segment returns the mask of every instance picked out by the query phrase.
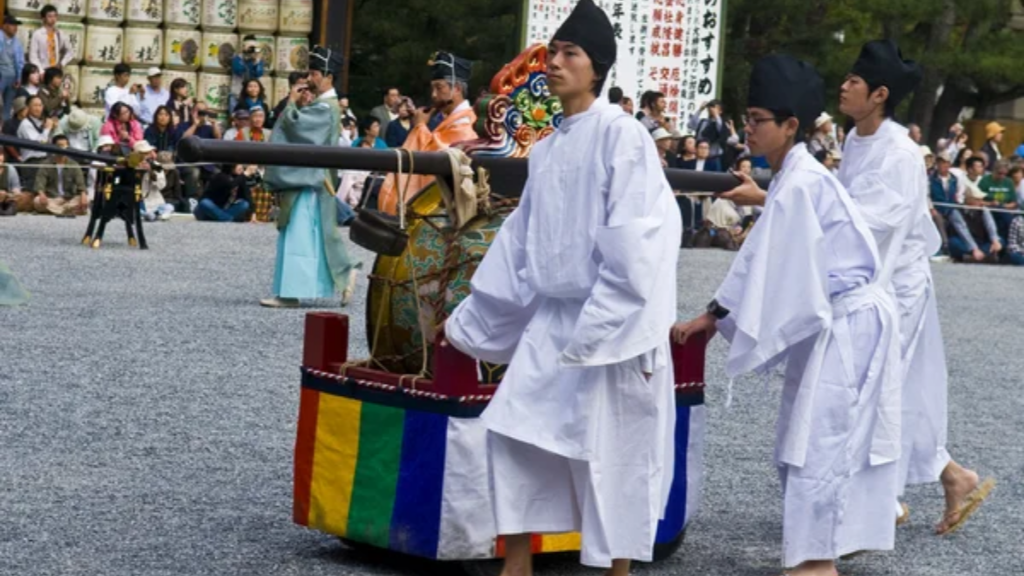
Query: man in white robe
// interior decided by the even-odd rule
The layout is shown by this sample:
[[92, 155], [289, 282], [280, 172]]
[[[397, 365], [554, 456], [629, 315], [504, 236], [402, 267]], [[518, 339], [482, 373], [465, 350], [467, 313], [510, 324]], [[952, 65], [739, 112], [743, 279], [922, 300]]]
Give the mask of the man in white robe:
[[[942, 482], [948, 508], [935, 530], [941, 535], [959, 528], [978, 507], [995, 483], [991, 480], [981, 483], [978, 474], [955, 463], [946, 449], [947, 429], [947, 372], [929, 260], [941, 247], [941, 238], [929, 214], [927, 201], [929, 186], [925, 165], [918, 144], [909, 137], [907, 129], [890, 118], [897, 105], [920, 83], [921, 71], [915, 62], [904, 60], [898, 47], [891, 39], [866, 43], [840, 90], [840, 110], [857, 124], [847, 137], [839, 178], [850, 193], [876, 238], [885, 273], [899, 304], [903, 388], [902, 429], [902, 455], [900, 463], [899, 493], [902, 497], [905, 485]], [[900, 524], [910, 518], [906, 506], [897, 506]]]
[[[792, 576], [836, 576], [835, 559], [860, 550], [892, 550], [896, 528], [889, 513], [895, 493], [900, 444], [898, 317], [893, 297], [878, 280], [881, 266], [872, 234], [839, 181], [807, 151], [801, 137], [824, 108], [823, 81], [811, 66], [787, 56], [770, 56], [759, 61], [752, 71], [748, 104], [747, 141], [754, 155], [766, 157], [775, 172], [762, 213], [704, 316], [675, 326], [674, 337], [682, 342], [695, 333], [721, 331], [730, 343], [726, 369], [730, 378], [753, 371], [763, 372], [782, 362], [786, 363], [775, 453], [783, 490], [783, 564]], [[757, 186], [746, 176], [743, 186]]]
[[508, 371], [482, 418], [489, 431], [488, 450], [496, 527], [507, 543], [504, 576], [532, 575], [530, 533], [582, 532], [581, 563], [607, 569], [610, 576], [627, 576], [631, 560], [651, 561], [657, 525], [666, 505], [673, 469], [674, 396], [669, 334], [676, 307], [676, 270], [681, 222], [654, 143], [642, 126], [617, 107], [597, 98], [616, 56], [614, 32], [607, 15], [590, 0], [581, 0], [551, 41], [548, 60], [549, 87], [563, 104], [565, 118], [553, 134], [536, 145], [529, 158], [529, 176], [518, 209], [507, 219], [472, 279], [472, 293], [452, 314], [445, 326], [447, 341], [465, 353], [485, 361], [509, 364]]

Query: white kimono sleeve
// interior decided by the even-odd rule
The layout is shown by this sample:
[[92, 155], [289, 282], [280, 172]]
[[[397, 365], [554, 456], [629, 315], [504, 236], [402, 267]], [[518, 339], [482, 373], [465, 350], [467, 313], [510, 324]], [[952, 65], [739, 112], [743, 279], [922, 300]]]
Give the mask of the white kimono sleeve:
[[529, 211], [529, 185], [527, 185], [518, 207], [503, 224], [472, 278], [471, 293], [453, 312], [444, 326], [447, 340], [465, 354], [487, 362], [506, 364], [510, 362], [525, 329], [535, 312], [539, 299], [524, 279], [526, 265], [525, 248]]
[[606, 225], [598, 227], [595, 234], [595, 258], [599, 263], [597, 280], [581, 311], [572, 335], [560, 358], [563, 366], [598, 366], [618, 363], [647, 353], [667, 339], [675, 312], [675, 276], [680, 228], [678, 214], [668, 186], [649, 137], [639, 124], [622, 122], [620, 130], [610, 130], [615, 146], [607, 152], [604, 165], [609, 166], [610, 183], [606, 200]]
[[885, 155], [879, 170], [867, 172], [854, 179], [848, 189], [863, 217], [876, 238], [888, 238], [914, 216], [911, 212], [920, 208], [920, 204], [914, 200], [914, 195], [926, 193], [918, 188], [919, 181], [914, 177], [914, 160], [906, 150], [894, 149]]

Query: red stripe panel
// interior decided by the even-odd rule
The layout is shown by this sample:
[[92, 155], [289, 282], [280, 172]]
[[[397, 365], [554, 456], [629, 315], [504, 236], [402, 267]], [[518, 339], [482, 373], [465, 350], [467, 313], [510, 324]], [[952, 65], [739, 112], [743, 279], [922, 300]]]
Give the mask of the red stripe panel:
[[302, 388], [300, 398], [299, 417], [295, 449], [294, 472], [293, 521], [297, 524], [304, 526], [309, 526], [309, 516], [311, 485], [313, 478], [313, 465], [317, 427], [320, 392], [312, 389]]

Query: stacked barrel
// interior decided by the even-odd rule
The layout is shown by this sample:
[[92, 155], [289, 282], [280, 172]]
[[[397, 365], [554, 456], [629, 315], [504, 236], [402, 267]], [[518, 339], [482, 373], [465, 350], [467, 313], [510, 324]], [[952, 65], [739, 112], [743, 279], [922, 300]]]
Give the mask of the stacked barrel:
[[[254, 35], [263, 54], [265, 74], [262, 80], [271, 107], [288, 91], [287, 78], [290, 72], [308, 67], [309, 37], [312, 30], [313, 0], [48, 0], [59, 12], [58, 29], [67, 36], [76, 56], [65, 70], [68, 87], [83, 109], [100, 117], [104, 114], [103, 93], [113, 78], [113, 67], [122, 61], [133, 68], [133, 83], [147, 84], [146, 71], [153, 66], [163, 69], [165, 88], [176, 78], [186, 78], [195, 97], [226, 118], [231, 87], [231, 61], [241, 47], [241, 37]], [[8, 0], [8, 10], [22, 20], [18, 35], [26, 47], [32, 33], [40, 27], [39, 0]]]

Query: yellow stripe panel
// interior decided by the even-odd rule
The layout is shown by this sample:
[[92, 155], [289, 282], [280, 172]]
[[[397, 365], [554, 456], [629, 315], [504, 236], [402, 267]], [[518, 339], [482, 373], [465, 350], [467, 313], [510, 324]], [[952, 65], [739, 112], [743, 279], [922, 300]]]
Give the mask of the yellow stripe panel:
[[361, 402], [328, 394], [321, 394], [318, 414], [310, 499], [309, 526], [337, 536], [346, 536], [358, 454], [361, 406]]
[[578, 533], [570, 533], [566, 534], [542, 535], [541, 549], [543, 553], [547, 553], [577, 551], [581, 550], [581, 535]]

